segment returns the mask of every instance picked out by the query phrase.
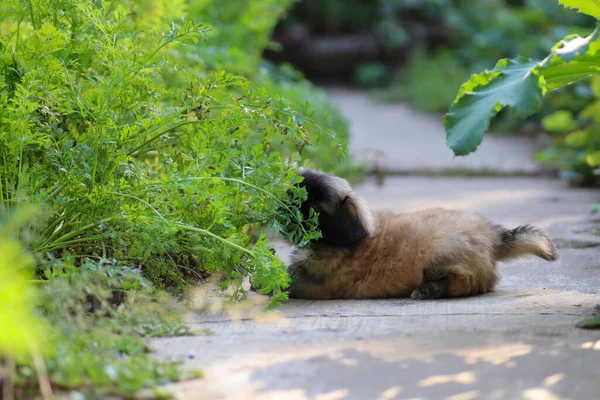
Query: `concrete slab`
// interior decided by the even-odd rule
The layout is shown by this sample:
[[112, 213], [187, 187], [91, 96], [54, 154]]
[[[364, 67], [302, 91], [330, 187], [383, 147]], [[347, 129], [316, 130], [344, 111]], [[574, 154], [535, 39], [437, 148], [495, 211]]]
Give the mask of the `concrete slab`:
[[558, 341], [551, 336], [514, 334], [499, 335], [426, 335], [415, 337], [344, 341], [327, 346], [319, 345], [286, 347], [271, 351], [259, 352], [220, 363], [223, 369], [215, 370], [203, 381], [184, 382], [174, 388], [181, 397], [188, 399], [456, 399], [596, 399], [600, 389], [600, 371], [594, 367], [600, 355], [599, 343], [584, 333], [570, 337], [570, 342]]
[[[205, 379], [176, 384], [172, 389], [187, 399], [495, 399], [600, 399], [600, 332], [580, 330], [574, 326], [581, 319], [594, 313], [595, 306], [600, 303], [600, 243], [594, 233], [589, 206], [598, 199], [596, 190], [569, 189], [559, 181], [527, 178], [446, 178], [396, 177], [387, 179], [383, 188], [370, 181], [357, 189], [375, 210], [392, 209], [400, 212], [435, 206], [470, 209], [509, 226], [532, 223], [547, 229], [559, 244], [559, 261], [552, 263], [533, 258], [503, 265], [503, 278], [496, 292], [472, 298], [423, 302], [404, 299], [365, 301], [290, 301], [274, 314], [264, 315], [250, 309], [244, 311], [196, 312], [188, 317], [193, 328], [209, 329], [214, 333], [208, 336], [154, 339], [151, 343], [157, 358], [182, 360], [187, 366], [203, 368]], [[285, 260], [289, 248], [278, 243], [277, 250]]]

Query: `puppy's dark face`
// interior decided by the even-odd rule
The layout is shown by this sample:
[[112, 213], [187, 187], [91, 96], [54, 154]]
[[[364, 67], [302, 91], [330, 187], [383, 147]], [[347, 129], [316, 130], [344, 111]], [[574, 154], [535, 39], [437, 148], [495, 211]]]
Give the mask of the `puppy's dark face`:
[[372, 217], [363, 201], [355, 196], [347, 181], [341, 178], [310, 170], [305, 170], [300, 173], [305, 179], [299, 184], [306, 189], [308, 196], [307, 200], [301, 205], [300, 209], [305, 219], [309, 218], [311, 209], [319, 213], [318, 221], [322, 236], [317, 243], [335, 246], [350, 246], [372, 233]]

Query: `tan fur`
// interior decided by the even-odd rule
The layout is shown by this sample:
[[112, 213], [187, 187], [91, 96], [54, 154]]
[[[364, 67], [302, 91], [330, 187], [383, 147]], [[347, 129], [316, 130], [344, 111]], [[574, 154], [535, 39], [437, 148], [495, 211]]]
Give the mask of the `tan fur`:
[[294, 278], [289, 297], [313, 299], [361, 299], [409, 297], [414, 290], [426, 282], [424, 276], [444, 276], [447, 281], [447, 298], [481, 294], [493, 290], [499, 278], [495, 262], [533, 254], [548, 260], [556, 259], [555, 248], [550, 240], [539, 230], [531, 227], [532, 232], [516, 238], [507, 246], [502, 240], [499, 226], [492, 224], [481, 216], [461, 211], [441, 209], [429, 209], [417, 212], [397, 214], [388, 212], [371, 215], [363, 201], [352, 194], [348, 206], [354, 209], [356, 217], [368, 223], [373, 220], [368, 236], [349, 247], [318, 245], [308, 250], [296, 251], [290, 272]]

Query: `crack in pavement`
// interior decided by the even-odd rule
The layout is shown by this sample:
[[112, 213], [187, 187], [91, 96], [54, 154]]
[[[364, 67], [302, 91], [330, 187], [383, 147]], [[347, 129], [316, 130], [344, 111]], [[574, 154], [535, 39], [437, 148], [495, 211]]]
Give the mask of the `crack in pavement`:
[[[326, 318], [330, 319], [339, 318], [359, 318], [382, 317], [421, 317], [428, 318], [433, 317], [456, 316], [525, 316], [529, 315], [558, 316], [586, 316], [592, 314], [583, 312], [579, 313], [542, 312], [522, 312], [518, 313], [456, 313], [434, 314], [369, 314], [347, 315], [343, 314], [337, 315], [329, 315], [325, 314], [319, 315], [287, 316], [267, 322], [276, 322], [284, 320], [319, 318]], [[266, 321], [261, 321], [255, 318], [240, 318], [238, 319], [214, 320], [195, 322], [197, 324], [218, 324], [236, 322], [255, 322], [263, 324]]]

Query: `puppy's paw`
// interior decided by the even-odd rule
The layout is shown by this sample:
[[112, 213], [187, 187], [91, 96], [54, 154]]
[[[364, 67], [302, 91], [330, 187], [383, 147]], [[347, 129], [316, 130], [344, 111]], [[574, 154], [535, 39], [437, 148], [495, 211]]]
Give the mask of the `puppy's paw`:
[[429, 282], [421, 285], [414, 290], [411, 295], [411, 299], [418, 300], [438, 299], [442, 298], [447, 297], [447, 282]]
[[421, 300], [430, 299], [430, 291], [427, 287], [420, 286], [413, 291], [410, 297], [414, 300]]

